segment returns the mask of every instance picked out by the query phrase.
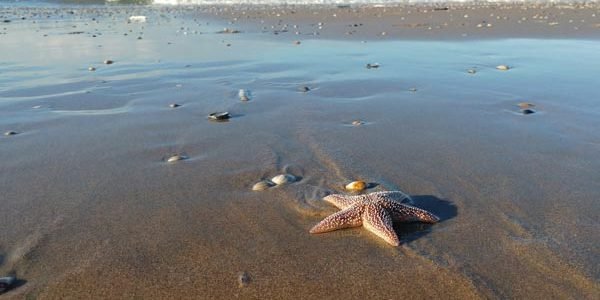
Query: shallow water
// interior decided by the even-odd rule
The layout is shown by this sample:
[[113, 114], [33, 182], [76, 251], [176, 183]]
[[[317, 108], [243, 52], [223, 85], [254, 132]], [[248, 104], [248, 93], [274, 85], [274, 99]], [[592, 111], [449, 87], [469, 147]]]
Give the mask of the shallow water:
[[[87, 12], [78, 17], [7, 24], [0, 39], [3, 49], [0, 67], [0, 131], [17, 130], [18, 135], [0, 137], [0, 275], [13, 272], [26, 283], [7, 295], [48, 298], [104, 296], [109, 297], [329, 298], [336, 297], [565, 298], [592, 298], [600, 291], [598, 202], [600, 170], [600, 110], [598, 84], [600, 41], [584, 40], [389, 41], [379, 42], [303, 40], [301, 46], [254, 33], [216, 34], [223, 26], [201, 16], [162, 15], [159, 11], [143, 11], [151, 20], [145, 24], [125, 23], [133, 8], [112, 14]], [[404, 245], [392, 248], [361, 228], [310, 236], [308, 229], [336, 209], [320, 200], [325, 194], [342, 191], [343, 185], [358, 178], [379, 184], [372, 191], [400, 189], [412, 195], [416, 205], [438, 214], [443, 220], [434, 226], [414, 224], [396, 226]], [[250, 190], [254, 183], [286, 171], [302, 178], [299, 182], [258, 193]], [[225, 110], [233, 115], [229, 122], [217, 123], [206, 120], [208, 113]], [[534, 102], [536, 114], [520, 115], [518, 102]], [[238, 288], [237, 275], [244, 270], [252, 278], [248, 287]], [[252, 100], [242, 104], [236, 95], [240, 88], [252, 91]], [[175, 164], [165, 164], [165, 158], [180, 153], [190, 158]], [[494, 69], [500, 63], [512, 66], [508, 72]], [[356, 118], [367, 122], [361, 126], [347, 126]], [[366, 69], [366, 63], [381, 63], [380, 69]], [[298, 92], [300, 86], [310, 86], [311, 92]], [[183, 105], [175, 110], [167, 106], [175, 102]], [[104, 66], [105, 58], [116, 62]]]

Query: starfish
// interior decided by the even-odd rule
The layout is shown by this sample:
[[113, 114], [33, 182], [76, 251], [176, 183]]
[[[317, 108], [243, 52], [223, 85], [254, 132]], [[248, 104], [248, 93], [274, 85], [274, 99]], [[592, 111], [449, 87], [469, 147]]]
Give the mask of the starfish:
[[357, 227], [361, 225], [393, 246], [398, 246], [400, 243], [399, 239], [393, 228], [393, 221], [406, 222], [413, 222], [418, 221], [428, 223], [435, 223], [439, 221], [438, 217], [427, 211], [401, 202], [406, 200], [411, 201], [410, 197], [402, 192], [398, 191], [387, 191], [383, 192], [378, 192], [362, 195], [355, 195], [351, 196], [338, 194], [329, 195], [323, 198], [325, 201], [329, 202], [342, 210], [329, 216], [313, 227], [309, 233], [323, 233], [345, 228]]

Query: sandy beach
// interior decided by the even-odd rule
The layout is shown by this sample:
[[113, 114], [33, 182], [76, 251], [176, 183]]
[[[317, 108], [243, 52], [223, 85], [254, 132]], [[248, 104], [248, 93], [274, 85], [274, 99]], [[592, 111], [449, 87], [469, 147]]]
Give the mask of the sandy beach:
[[[57, 5], [0, 5], [0, 277], [12, 275], [19, 280], [0, 299], [431, 299], [595, 299], [600, 293], [600, 203], [600, 110], [597, 72], [600, 68], [600, 12], [598, 4], [543, 5], [539, 4], [455, 4], [374, 6], [199, 6], [83, 5], [70, 3]], [[313, 226], [338, 209], [322, 200], [331, 193], [351, 194], [343, 187], [354, 179], [374, 183], [364, 193], [399, 189], [412, 196], [415, 205], [441, 217], [438, 224], [394, 224], [402, 245], [394, 248], [361, 227], [316, 235], [308, 233]], [[292, 174], [295, 182], [254, 192], [253, 184], [280, 174]], [[209, 121], [208, 114], [226, 111], [232, 116], [227, 122]], [[239, 90], [249, 91], [249, 101], [240, 101]], [[524, 114], [519, 104], [528, 103], [533, 114]], [[129, 16], [146, 16], [145, 22], [129, 21]], [[186, 159], [168, 163], [175, 154]]]

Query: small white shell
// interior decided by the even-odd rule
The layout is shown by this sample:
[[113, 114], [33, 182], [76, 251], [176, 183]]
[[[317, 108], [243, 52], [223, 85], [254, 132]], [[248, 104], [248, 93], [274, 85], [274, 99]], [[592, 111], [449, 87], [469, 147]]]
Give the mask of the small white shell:
[[275, 185], [273, 182], [266, 180], [262, 180], [264, 181], [257, 182], [257, 183], [253, 185], [252, 190], [255, 191], [262, 191], [266, 190], [271, 187]]
[[271, 181], [277, 185], [282, 185], [288, 183], [294, 182], [295, 181], [295, 177], [293, 175], [287, 174], [281, 174], [272, 178]]
[[238, 95], [241, 101], [249, 101], [249, 92], [243, 89], [240, 89], [238, 93]]
[[167, 161], [168, 162], [170, 163], [175, 162], [182, 160], [187, 159], [187, 157], [182, 155], [176, 155], [169, 157]]
[[13, 131], [8, 131], [4, 133], [5, 136], [9, 136], [18, 134], [17, 132]]
[[505, 71], [510, 69], [510, 67], [506, 65], [499, 65], [495, 68], [499, 70]]

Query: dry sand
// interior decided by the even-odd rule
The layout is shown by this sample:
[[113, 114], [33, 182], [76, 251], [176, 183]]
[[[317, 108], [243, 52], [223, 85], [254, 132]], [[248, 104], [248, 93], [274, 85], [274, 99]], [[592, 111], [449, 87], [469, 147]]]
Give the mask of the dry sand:
[[[600, 171], [600, 128], [595, 55], [600, 47], [591, 17], [597, 8], [481, 8], [468, 15], [501, 15], [515, 21], [522, 15], [579, 15], [587, 20], [578, 32], [587, 40], [396, 41], [400, 37], [422, 38], [425, 29], [390, 25], [418, 23], [427, 14], [463, 15], [465, 8], [419, 13], [421, 17], [396, 23], [397, 16], [378, 8], [365, 8], [357, 32], [346, 36], [348, 19], [335, 23], [328, 15], [356, 14], [347, 8], [317, 10], [325, 19], [310, 13], [287, 15], [282, 24], [326, 23], [317, 40], [305, 35], [300, 45], [271, 38], [272, 31], [262, 34], [260, 28], [280, 21], [257, 10], [245, 14], [266, 20], [223, 22], [223, 14], [241, 15], [246, 7], [232, 13], [224, 8], [75, 7], [71, 8], [6, 8], [0, 15], [12, 21], [1, 26], [0, 99], [0, 130], [19, 133], [0, 137], [0, 276], [11, 273], [21, 279], [19, 286], [1, 296], [8, 299], [115, 298], [207, 299], [476, 298], [594, 299], [600, 292], [598, 201]], [[414, 197], [416, 205], [438, 214], [443, 221], [434, 225], [409, 224], [396, 226], [403, 244], [395, 249], [361, 228], [310, 236], [308, 229], [336, 209], [320, 200], [328, 193], [343, 192], [343, 185], [357, 179], [379, 183], [372, 191], [401, 189]], [[301, 178], [298, 182], [259, 193], [251, 191], [253, 183], [287, 171]], [[570, 24], [553, 33], [532, 23], [514, 25], [525, 30], [522, 36], [572, 37]], [[230, 122], [217, 123], [206, 120], [208, 113], [225, 110], [233, 113]], [[435, 39], [464, 33], [463, 26], [447, 25]], [[513, 35], [501, 21], [493, 21], [494, 38]], [[537, 114], [519, 115], [518, 102], [533, 101]], [[240, 87], [252, 91], [252, 100], [244, 104], [236, 97]], [[128, 15], [148, 15], [148, 23], [127, 23]], [[164, 161], [173, 154], [185, 154], [189, 159], [170, 164]], [[469, 17], [468, 37], [477, 36], [476, 20]], [[238, 34], [215, 34], [225, 26], [243, 31]], [[493, 68], [502, 62], [515, 68], [505, 72]], [[372, 42], [383, 29], [388, 41]], [[365, 69], [365, 63], [380, 62], [379, 69]], [[244, 271], [250, 279], [240, 286], [239, 277]], [[364, 126], [349, 125], [355, 119], [365, 120]], [[309, 93], [298, 92], [300, 86], [310, 86]], [[116, 61], [111, 65], [101, 64], [107, 58]], [[173, 110], [169, 103], [183, 104]]]

